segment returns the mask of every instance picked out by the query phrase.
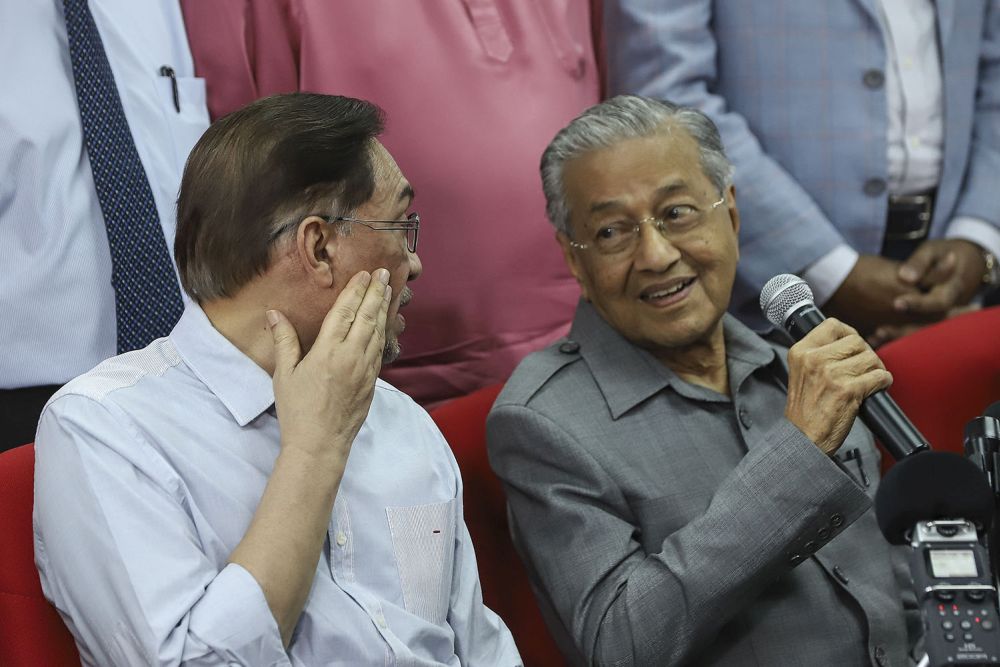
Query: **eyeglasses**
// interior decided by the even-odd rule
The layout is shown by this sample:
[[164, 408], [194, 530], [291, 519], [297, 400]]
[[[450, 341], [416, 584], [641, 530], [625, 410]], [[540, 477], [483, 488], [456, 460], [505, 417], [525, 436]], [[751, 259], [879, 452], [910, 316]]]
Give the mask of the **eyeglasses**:
[[579, 249], [593, 249], [603, 255], [620, 255], [633, 253], [639, 245], [639, 232], [642, 224], [649, 223], [666, 239], [676, 239], [699, 227], [711, 211], [724, 203], [725, 194], [706, 210], [701, 210], [694, 206], [685, 204], [667, 206], [659, 217], [652, 216], [639, 220], [621, 220], [601, 225], [594, 234], [592, 241], [584, 244], [570, 239], [570, 246]]
[[[407, 248], [410, 253], [416, 253], [420, 223], [420, 215], [415, 212], [407, 216], [406, 220], [366, 220], [340, 216], [329, 216], [318, 214], [312, 214], [304, 217], [318, 217], [328, 224], [345, 223], [362, 225], [374, 231], [405, 231]], [[272, 241], [291, 227], [299, 223], [290, 222], [274, 231], [271, 235]]]

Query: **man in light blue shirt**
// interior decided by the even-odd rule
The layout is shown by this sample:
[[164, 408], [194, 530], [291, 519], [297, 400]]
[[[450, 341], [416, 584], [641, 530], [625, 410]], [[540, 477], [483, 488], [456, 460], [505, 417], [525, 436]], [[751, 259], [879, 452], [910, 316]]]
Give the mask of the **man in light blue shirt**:
[[185, 291], [194, 299], [171, 334], [142, 349], [115, 357], [66, 385], [47, 405], [38, 430], [34, 517], [36, 558], [44, 590], [71, 629], [85, 664], [300, 665], [513, 665], [521, 662], [505, 624], [482, 604], [475, 559], [462, 514], [462, 486], [455, 459], [427, 414], [402, 393], [376, 378], [382, 363], [397, 356], [403, 320], [397, 311], [412, 298], [407, 283], [422, 271], [416, 248], [419, 217], [409, 211], [414, 191], [377, 137], [382, 128], [381, 112], [370, 103], [343, 97], [296, 94], [263, 99], [215, 123], [193, 149], [181, 183], [175, 256]]

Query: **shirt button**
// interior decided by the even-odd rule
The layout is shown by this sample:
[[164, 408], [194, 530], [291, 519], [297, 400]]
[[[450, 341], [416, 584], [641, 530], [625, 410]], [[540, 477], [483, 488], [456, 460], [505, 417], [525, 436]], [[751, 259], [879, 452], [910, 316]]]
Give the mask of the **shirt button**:
[[738, 412], [738, 416], [740, 421], [744, 428], [749, 429], [752, 425], [753, 421], [750, 415], [744, 408], [740, 408]]
[[871, 90], [876, 90], [881, 88], [884, 84], [885, 80], [885, 76], [883, 71], [875, 67], [864, 72], [863, 78], [863, 82], [866, 87]]
[[385, 619], [383, 615], [380, 613], [376, 615], [375, 620], [378, 627], [383, 630], [387, 629], [387, 624]]
[[863, 190], [866, 195], [874, 197], [875, 196], [879, 196], [885, 193], [886, 189], [886, 180], [879, 178], [871, 178], [864, 183]]
[[347, 542], [347, 536], [343, 531], [339, 531], [336, 536], [336, 544], [342, 548]]

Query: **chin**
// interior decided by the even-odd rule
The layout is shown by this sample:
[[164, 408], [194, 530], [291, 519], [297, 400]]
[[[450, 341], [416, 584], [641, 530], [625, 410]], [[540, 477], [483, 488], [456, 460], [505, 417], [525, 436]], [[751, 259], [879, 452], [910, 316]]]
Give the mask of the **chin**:
[[401, 347], [396, 337], [393, 337], [387, 340], [383, 349], [382, 360], [383, 365], [391, 364], [393, 362], [401, 355]]

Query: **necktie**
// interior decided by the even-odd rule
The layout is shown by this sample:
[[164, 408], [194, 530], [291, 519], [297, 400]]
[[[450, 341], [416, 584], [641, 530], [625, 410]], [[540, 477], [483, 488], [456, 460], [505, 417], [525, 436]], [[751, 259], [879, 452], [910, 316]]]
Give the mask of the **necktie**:
[[117, 329], [117, 348], [119, 353], [143, 347], [156, 338], [167, 334], [183, 312], [183, 304], [150, 186], [133, 139], [103, 44], [87, 0], [63, 0], [71, 61], [85, 143], [107, 232], [112, 262], [112, 283], [115, 293]]

